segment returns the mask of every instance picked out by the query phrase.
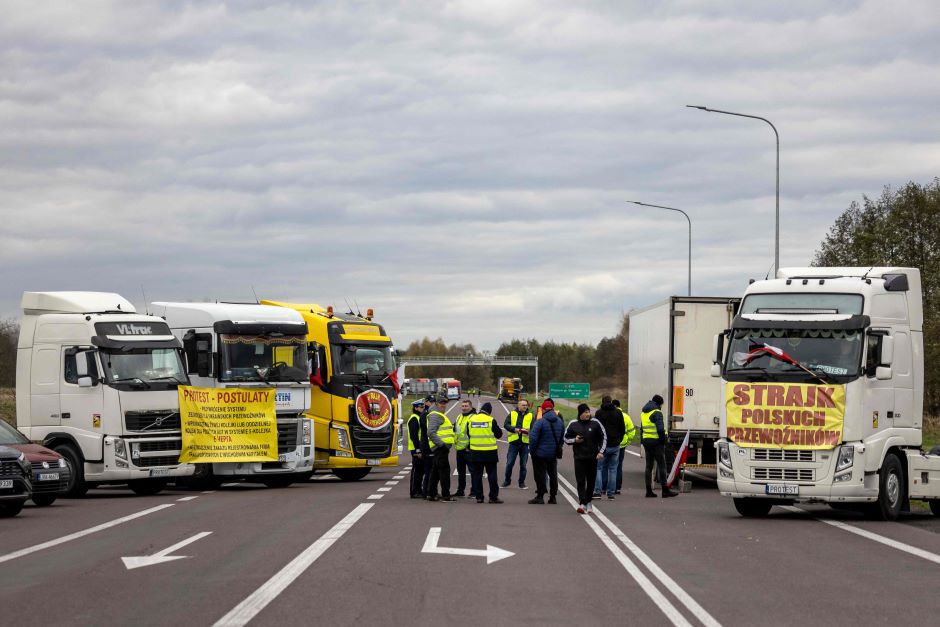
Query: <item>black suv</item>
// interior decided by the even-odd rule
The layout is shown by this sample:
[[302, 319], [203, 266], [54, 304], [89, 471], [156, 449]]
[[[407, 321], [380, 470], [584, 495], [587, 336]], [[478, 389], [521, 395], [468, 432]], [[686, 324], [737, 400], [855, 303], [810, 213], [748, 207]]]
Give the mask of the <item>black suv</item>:
[[0, 446], [0, 517], [11, 517], [19, 514], [24, 504], [31, 496], [31, 467], [23, 452], [4, 446]]

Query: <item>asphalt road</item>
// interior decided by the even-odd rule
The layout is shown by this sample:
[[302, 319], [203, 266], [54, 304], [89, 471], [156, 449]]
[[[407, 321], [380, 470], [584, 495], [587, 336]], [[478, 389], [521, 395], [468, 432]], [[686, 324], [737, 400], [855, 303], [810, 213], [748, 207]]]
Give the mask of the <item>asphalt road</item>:
[[[574, 476], [569, 449], [562, 463], [562, 494], [558, 505], [528, 505], [534, 491], [530, 464], [529, 490], [503, 489], [501, 505], [462, 500], [452, 503], [429, 503], [408, 498], [407, 470], [383, 469], [356, 483], [343, 483], [327, 474], [280, 491], [242, 483], [209, 493], [172, 491], [141, 498], [123, 489], [98, 489], [82, 500], [61, 500], [49, 508], [27, 507], [17, 519], [0, 519], [0, 616], [4, 625], [65, 623], [77, 625], [228, 625], [329, 624], [454, 625], [506, 624], [781, 625], [936, 624], [940, 609], [940, 520], [918, 512], [897, 523], [878, 523], [823, 507], [775, 508], [767, 520], [740, 519], [730, 502], [703, 482], [676, 499], [644, 499], [641, 459], [634, 447], [625, 462], [624, 493], [613, 501], [597, 501], [594, 515], [576, 515], [572, 499]], [[122, 558], [159, 555], [184, 557], [128, 570]], [[506, 412], [494, 401], [500, 421]]]

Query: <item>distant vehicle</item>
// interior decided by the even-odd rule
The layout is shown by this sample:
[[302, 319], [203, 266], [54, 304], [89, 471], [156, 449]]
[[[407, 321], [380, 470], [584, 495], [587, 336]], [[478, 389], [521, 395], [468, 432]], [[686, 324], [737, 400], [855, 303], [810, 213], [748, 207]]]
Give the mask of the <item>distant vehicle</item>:
[[0, 446], [0, 517], [12, 517], [18, 515], [22, 509], [23, 505], [31, 496], [30, 466], [23, 452], [4, 446]]
[[520, 398], [523, 391], [523, 387], [521, 378], [500, 377], [498, 383], [498, 400], [508, 400], [516, 403]]
[[438, 390], [438, 384], [437, 380], [424, 378], [419, 378], [417, 379], [411, 379], [410, 393], [416, 395], [435, 395]]
[[460, 381], [455, 379], [451, 379], [446, 382], [447, 399], [452, 400], [459, 400], [461, 397], [461, 385]]
[[32, 442], [21, 433], [4, 421], [0, 420], [0, 445], [5, 446], [25, 454], [31, 468], [32, 496], [33, 503], [38, 506], [49, 506], [62, 494], [67, 490], [70, 476], [70, 470], [64, 457], [52, 450]]

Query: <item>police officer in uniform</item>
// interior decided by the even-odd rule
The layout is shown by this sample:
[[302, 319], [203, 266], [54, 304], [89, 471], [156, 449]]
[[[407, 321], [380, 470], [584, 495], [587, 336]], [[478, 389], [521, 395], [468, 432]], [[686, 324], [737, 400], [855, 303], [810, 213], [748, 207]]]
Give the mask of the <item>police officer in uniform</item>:
[[421, 413], [419, 425], [420, 433], [420, 448], [422, 453], [424, 474], [421, 481], [422, 490], [421, 491], [422, 495], [426, 497], [429, 493], [429, 489], [432, 461], [430, 442], [428, 438], [428, 430], [427, 419], [432, 407], [434, 397], [428, 394], [423, 401], [423, 410]]
[[[407, 422], [408, 436], [408, 447], [411, 455], [410, 498], [424, 498], [423, 480], [425, 475], [425, 465], [426, 461], [421, 444], [422, 440], [422, 431], [421, 424], [424, 405], [424, 400], [417, 400], [412, 403], [412, 412]], [[426, 439], [426, 430], [424, 430], [424, 439]]]
[[525, 482], [527, 471], [526, 465], [529, 453], [529, 430], [533, 421], [533, 416], [529, 409], [528, 400], [520, 399], [517, 406], [517, 410], [513, 410], [504, 421], [504, 427], [509, 433], [506, 440], [509, 444], [507, 455], [507, 463], [503, 487], [510, 487], [513, 467], [518, 456], [520, 464], [519, 479], [518, 485], [520, 489], [527, 489]]
[[[432, 453], [431, 472], [428, 491], [426, 497], [428, 501], [438, 501], [451, 502], [455, 500], [450, 493], [450, 483], [451, 467], [449, 461], [449, 453], [456, 440], [455, 432], [452, 423], [445, 413], [448, 400], [445, 392], [438, 396], [437, 403], [437, 409], [430, 412], [427, 419], [428, 427], [428, 437]], [[441, 495], [439, 500], [437, 494], [439, 483], [440, 485]]]
[[667, 440], [667, 433], [661, 408], [664, 402], [663, 398], [659, 395], [654, 395], [650, 401], [642, 408], [641, 417], [641, 436], [646, 460], [645, 471], [646, 497], [656, 497], [652, 489], [652, 473], [654, 462], [657, 468], [657, 477], [662, 490], [663, 498], [678, 496], [677, 493], [669, 489], [666, 485], [666, 472], [665, 447]]
[[496, 440], [502, 436], [502, 432], [495, 419], [491, 418], [492, 405], [487, 401], [481, 407], [480, 413], [475, 415], [468, 421], [467, 432], [469, 441], [468, 454], [471, 478], [471, 494], [475, 496], [477, 503], [484, 503], [482, 478], [485, 471], [489, 486], [489, 502], [496, 504], [504, 502], [498, 497], [499, 491], [499, 485], [497, 476], [498, 453]]

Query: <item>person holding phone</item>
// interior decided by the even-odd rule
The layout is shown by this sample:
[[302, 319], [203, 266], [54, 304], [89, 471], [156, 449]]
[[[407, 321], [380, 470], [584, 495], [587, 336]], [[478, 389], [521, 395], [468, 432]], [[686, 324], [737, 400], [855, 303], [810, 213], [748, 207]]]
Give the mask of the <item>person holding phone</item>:
[[592, 513], [593, 508], [591, 503], [597, 476], [597, 465], [599, 460], [603, 458], [607, 443], [606, 433], [602, 424], [596, 419], [592, 417], [589, 405], [581, 403], [578, 407], [578, 418], [569, 424], [564, 437], [565, 443], [572, 446], [579, 503], [577, 510], [578, 514]]

